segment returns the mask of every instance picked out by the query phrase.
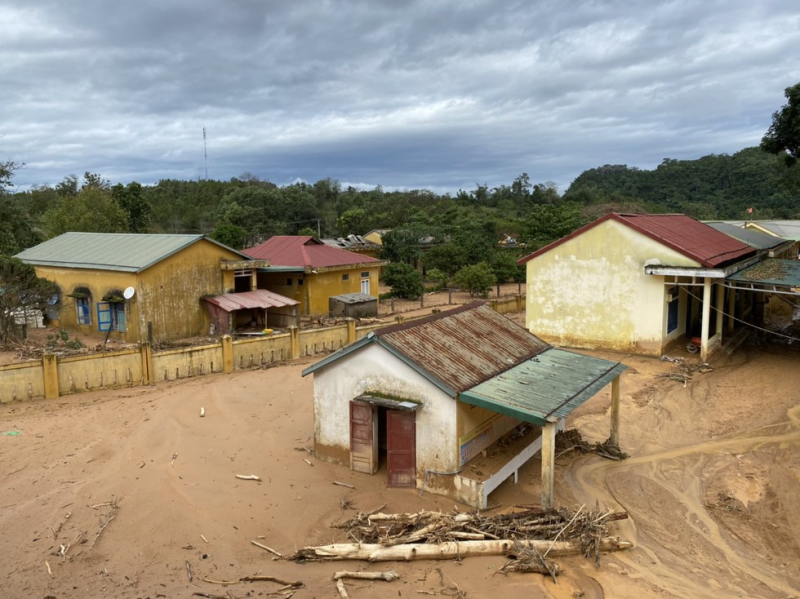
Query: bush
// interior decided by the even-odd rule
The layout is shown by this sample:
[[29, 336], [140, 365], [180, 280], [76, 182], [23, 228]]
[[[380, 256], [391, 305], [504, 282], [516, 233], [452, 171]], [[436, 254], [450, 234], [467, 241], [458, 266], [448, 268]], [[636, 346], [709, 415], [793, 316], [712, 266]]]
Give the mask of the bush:
[[392, 287], [392, 295], [396, 297], [411, 299], [419, 297], [423, 292], [422, 274], [409, 264], [403, 263], [390, 263], [384, 270], [384, 282]]
[[427, 272], [427, 276], [428, 280], [434, 284], [430, 290], [435, 291], [439, 291], [445, 288], [447, 281], [448, 277], [445, 273], [438, 269], [433, 269]]
[[459, 288], [469, 292], [472, 297], [488, 297], [488, 293], [497, 280], [496, 276], [486, 262], [481, 262], [477, 264], [465, 267], [458, 271], [454, 277], [454, 281]]

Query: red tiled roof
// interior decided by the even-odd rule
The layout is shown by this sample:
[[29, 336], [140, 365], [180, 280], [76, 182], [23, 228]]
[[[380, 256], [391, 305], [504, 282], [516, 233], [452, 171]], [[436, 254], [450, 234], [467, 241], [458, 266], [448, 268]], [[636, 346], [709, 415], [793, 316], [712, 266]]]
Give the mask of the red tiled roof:
[[378, 259], [329, 246], [310, 236], [274, 236], [261, 244], [245, 250], [244, 253], [254, 258], [261, 259], [269, 259], [272, 266], [285, 266], [314, 268], [381, 262]]
[[756, 252], [753, 248], [701, 222], [682, 214], [623, 214], [611, 213], [534, 252], [518, 261], [521, 265], [536, 257], [547, 252], [607, 220], [616, 220], [697, 262], [707, 268], [714, 268]]

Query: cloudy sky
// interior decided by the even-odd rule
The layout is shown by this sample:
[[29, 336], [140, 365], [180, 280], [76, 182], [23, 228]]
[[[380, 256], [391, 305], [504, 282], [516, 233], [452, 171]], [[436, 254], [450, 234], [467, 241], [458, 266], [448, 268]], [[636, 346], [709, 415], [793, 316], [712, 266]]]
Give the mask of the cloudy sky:
[[800, 3], [796, 0], [597, 0], [593, 1], [419, 0], [140, 0], [119, 3], [106, 0], [0, 0], [0, 159], [26, 163], [14, 179], [19, 187], [56, 183], [71, 173], [97, 172], [114, 182], [154, 183], [163, 178], [194, 179], [205, 177], [203, 127], [207, 130], [208, 178], [225, 179], [248, 172], [279, 184], [330, 177], [347, 184], [450, 191], [509, 183], [525, 171], [533, 182], [555, 181], [562, 191], [585, 169], [609, 163], [653, 168], [664, 158], [695, 158], [711, 153], [730, 153], [759, 143], [775, 110], [785, 103], [783, 89], [800, 81]]

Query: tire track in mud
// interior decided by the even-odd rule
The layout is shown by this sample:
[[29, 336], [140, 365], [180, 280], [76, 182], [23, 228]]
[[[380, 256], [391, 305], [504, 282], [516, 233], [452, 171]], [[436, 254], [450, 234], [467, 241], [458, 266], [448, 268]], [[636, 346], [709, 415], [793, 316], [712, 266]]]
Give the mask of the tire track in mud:
[[[787, 420], [730, 436], [617, 462], [582, 460], [564, 475], [572, 480], [576, 494], [587, 500], [618, 504], [627, 510], [626, 501], [633, 507], [630, 519], [618, 522], [620, 536], [636, 542], [634, 553], [618, 553], [613, 556], [626, 566], [629, 579], [640, 581], [651, 587], [678, 597], [717, 599], [725, 592], [741, 596], [776, 597], [799, 597], [800, 590], [787, 583], [785, 575], [762, 559], [753, 559], [752, 555], [741, 555], [734, 545], [735, 541], [711, 516], [703, 501], [703, 469], [713, 457], [751, 452], [764, 447], [778, 445], [800, 447], [800, 404], [787, 410]], [[700, 548], [694, 539], [672, 539], [662, 545], [652, 529], [668, 537], [680, 527], [676, 521], [671, 528], [667, 514], [642, 511], [634, 500], [628, 501], [625, 496], [627, 489], [615, 484], [615, 477], [638, 477], [657, 487], [654, 491], [663, 492], [682, 510], [685, 524], [700, 542]], [[708, 557], [703, 564], [691, 560], [692, 550]], [[638, 527], [634, 515], [637, 511], [649, 519]], [[674, 551], [681, 546], [681, 540], [689, 545], [686, 553]], [[681, 515], [676, 510], [671, 515]]]

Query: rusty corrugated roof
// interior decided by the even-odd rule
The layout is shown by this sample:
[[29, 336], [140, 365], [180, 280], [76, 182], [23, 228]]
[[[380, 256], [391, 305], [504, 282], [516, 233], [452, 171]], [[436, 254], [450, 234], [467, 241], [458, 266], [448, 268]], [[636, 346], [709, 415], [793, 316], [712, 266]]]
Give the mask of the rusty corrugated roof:
[[676, 251], [708, 268], [714, 268], [755, 253], [753, 248], [697, 220], [682, 214], [623, 214], [611, 213], [583, 227], [519, 260], [517, 264], [522, 264], [557, 247], [566, 241], [575, 238], [590, 229], [607, 220], [616, 220]]
[[464, 307], [408, 323], [392, 326], [375, 331], [376, 337], [412, 362], [420, 366], [443, 383], [457, 392], [470, 388], [542, 352], [551, 346], [484, 304], [470, 304]]
[[267, 290], [262, 289], [248, 292], [220, 294], [216, 296], [204, 298], [204, 300], [218, 307], [227, 312], [243, 309], [257, 308], [262, 309], [299, 305], [297, 301]]

